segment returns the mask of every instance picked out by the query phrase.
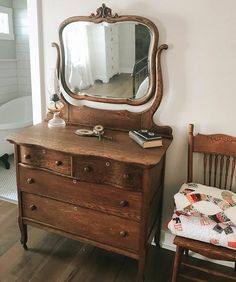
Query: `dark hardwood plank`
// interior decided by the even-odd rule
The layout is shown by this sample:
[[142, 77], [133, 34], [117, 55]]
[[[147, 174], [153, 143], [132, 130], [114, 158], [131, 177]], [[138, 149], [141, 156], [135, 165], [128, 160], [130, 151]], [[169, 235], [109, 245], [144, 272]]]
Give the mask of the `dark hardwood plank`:
[[[31, 281], [43, 281], [46, 276], [48, 281], [57, 281], [59, 276], [61, 281], [67, 281], [70, 276], [71, 272], [70, 270], [68, 273], [68, 269], [77, 256], [78, 253], [80, 258], [81, 252], [85, 252], [86, 246], [77, 241], [65, 239], [66, 238], [61, 238], [60, 243], [53, 251], [52, 253], [45, 258], [41, 265], [39, 265], [35, 272], [31, 275]], [[78, 265], [74, 264], [72, 271], [72, 273], [77, 266], [78, 269]]]
[[[35, 267], [34, 265], [45, 259], [45, 255], [43, 253], [50, 254], [55, 247], [55, 243], [61, 238], [59, 235], [52, 235], [42, 230], [34, 228], [29, 229], [30, 240], [29, 247], [29, 251], [25, 251], [21, 246], [20, 242], [15, 242], [9, 250], [0, 257], [0, 264], [1, 268], [0, 275], [0, 282], [3, 279], [7, 279], [8, 275], [13, 275], [17, 279], [23, 275], [24, 277], [24, 272], [28, 273], [32, 271], [31, 269]], [[42, 254], [36, 254], [33, 252], [37, 250], [41, 250]], [[32, 262], [35, 260], [39, 260], [37, 263]], [[30, 249], [31, 245], [34, 248]]]
[[100, 281], [107, 282], [114, 281], [115, 278], [117, 274], [122, 266], [122, 263], [124, 259], [124, 256], [123, 256], [109, 252], [96, 248], [95, 248], [92, 254], [87, 261], [83, 268], [80, 268], [74, 277], [70, 280], [68, 281], [75, 282], [79, 281], [94, 282]]
[[[57, 274], [57, 281], [71, 281], [77, 276], [81, 269], [86, 265], [90, 258], [95, 248], [93, 246], [84, 244], [77, 252], [70, 262], [66, 265], [64, 265], [62, 270], [64, 270], [59, 274]], [[44, 276], [42, 272], [42, 277], [44, 277]], [[43, 280], [38, 281], [39, 282]], [[63, 261], [64, 263], [64, 258]]]

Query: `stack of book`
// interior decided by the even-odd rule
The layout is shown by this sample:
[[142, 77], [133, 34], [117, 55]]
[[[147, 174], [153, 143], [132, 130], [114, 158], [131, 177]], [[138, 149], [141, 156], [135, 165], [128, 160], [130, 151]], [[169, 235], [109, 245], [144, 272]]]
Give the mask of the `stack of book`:
[[137, 130], [129, 131], [129, 137], [142, 147], [145, 148], [157, 147], [162, 146], [162, 136], [159, 135], [161, 134], [157, 134], [153, 132], [146, 130], [147, 129], [143, 129], [141, 130]]

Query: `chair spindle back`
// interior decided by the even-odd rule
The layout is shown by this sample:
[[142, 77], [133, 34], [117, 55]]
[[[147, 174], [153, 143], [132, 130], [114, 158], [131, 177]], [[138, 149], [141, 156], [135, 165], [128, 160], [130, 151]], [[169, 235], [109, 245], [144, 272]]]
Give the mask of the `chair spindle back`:
[[198, 134], [194, 136], [193, 133], [194, 126], [191, 123], [189, 126], [188, 159], [188, 182], [193, 182], [193, 157], [194, 153], [203, 153], [203, 162], [202, 166], [203, 170], [203, 184], [216, 187], [223, 189], [227, 189], [231, 191], [233, 187], [235, 177], [236, 155], [236, 138], [228, 135], [220, 134], [214, 134], [208, 135]]

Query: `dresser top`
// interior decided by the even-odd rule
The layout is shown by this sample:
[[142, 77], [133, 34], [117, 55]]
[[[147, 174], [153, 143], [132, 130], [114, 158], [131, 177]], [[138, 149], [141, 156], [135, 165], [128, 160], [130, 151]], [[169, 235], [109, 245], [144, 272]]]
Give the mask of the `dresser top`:
[[22, 129], [22, 131], [11, 134], [7, 139], [9, 142], [21, 145], [36, 145], [45, 148], [59, 151], [75, 155], [83, 155], [101, 157], [134, 164], [142, 166], [153, 166], [159, 163], [159, 162], [165, 153], [171, 142], [171, 139], [163, 139], [163, 146], [160, 147], [144, 149], [128, 137], [128, 132], [124, 132], [111, 130], [105, 130], [105, 135], [112, 136], [112, 141], [104, 138], [100, 141], [95, 137], [82, 137], [75, 134], [75, 130], [82, 127], [74, 126], [67, 126], [64, 128], [48, 128], [47, 123], [43, 122], [43, 123], [30, 127]]

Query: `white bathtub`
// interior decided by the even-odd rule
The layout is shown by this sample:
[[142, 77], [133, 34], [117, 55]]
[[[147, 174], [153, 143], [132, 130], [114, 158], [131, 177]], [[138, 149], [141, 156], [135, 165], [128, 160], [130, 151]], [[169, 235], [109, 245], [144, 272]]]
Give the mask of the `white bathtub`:
[[32, 100], [31, 96], [26, 96], [17, 98], [6, 103], [0, 106], [0, 157], [5, 154], [13, 154], [13, 145], [6, 141], [6, 137], [12, 133], [18, 131], [22, 128], [32, 125]]

